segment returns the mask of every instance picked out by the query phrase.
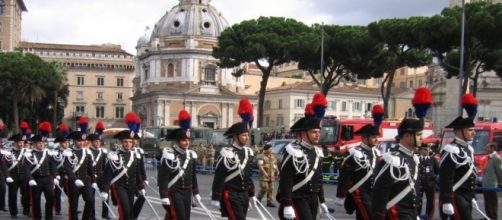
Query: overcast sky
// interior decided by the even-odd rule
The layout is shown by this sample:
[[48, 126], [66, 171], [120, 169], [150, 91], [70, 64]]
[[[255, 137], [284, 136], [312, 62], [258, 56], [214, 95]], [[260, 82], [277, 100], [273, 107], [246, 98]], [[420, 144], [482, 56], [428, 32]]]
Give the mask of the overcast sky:
[[[25, 41], [45, 43], [78, 44], [95, 44], [112, 43], [119, 44], [130, 53], [135, 54], [135, 47], [137, 39], [144, 34], [146, 25], [152, 27], [163, 15], [179, 2], [179, 0], [24, 0], [28, 10], [23, 16], [22, 37]], [[308, 24], [323, 22], [329, 24], [357, 24], [364, 25], [383, 18], [418, 16], [426, 16], [436, 14], [448, 5], [448, 0], [212, 0], [211, 2], [231, 24], [237, 23], [243, 20], [252, 19], [262, 16], [279, 16], [293, 18]]]

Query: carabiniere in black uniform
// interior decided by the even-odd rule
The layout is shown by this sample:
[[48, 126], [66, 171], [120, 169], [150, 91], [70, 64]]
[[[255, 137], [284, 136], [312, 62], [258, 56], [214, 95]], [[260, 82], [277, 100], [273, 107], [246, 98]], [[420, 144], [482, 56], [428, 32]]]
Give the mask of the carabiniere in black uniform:
[[192, 202], [192, 195], [196, 195], [199, 194], [196, 173], [196, 164], [197, 154], [191, 150], [184, 150], [175, 145], [172, 147], [167, 147], [163, 149], [162, 156], [158, 172], [158, 182], [161, 201], [168, 201], [169, 205], [163, 202], [163, 206], [167, 211], [165, 219], [173, 219], [186, 220], [190, 219], [190, 213]]
[[[92, 158], [92, 153], [86, 148], [75, 146], [69, 151], [65, 151], [65, 161], [63, 165], [65, 172], [68, 177], [67, 186], [69, 198], [69, 215], [71, 220], [78, 220], [78, 215], [77, 211], [78, 207], [78, 201], [81, 194], [85, 203], [82, 219], [94, 219], [95, 215], [95, 206], [94, 191], [95, 177]], [[79, 131], [78, 131], [72, 133], [68, 136], [74, 140], [74, 142], [86, 141], [86, 134]]]
[[[107, 191], [111, 191], [112, 195], [112, 201], [119, 206], [119, 218], [122, 220], [133, 220], [133, 207], [134, 197], [137, 192], [144, 189], [143, 180], [141, 177], [140, 163], [139, 156], [134, 150], [121, 148], [118, 150], [109, 152], [105, 164], [105, 170], [100, 187], [101, 195], [106, 194], [105, 198], [108, 197]], [[115, 135], [114, 137], [120, 140], [129, 139], [133, 140], [135, 133], [128, 130], [124, 130]]]
[[[25, 160], [25, 153], [32, 151], [26, 148], [22, 146], [14, 146], [10, 152], [5, 152], [3, 160], [5, 161], [8, 171], [6, 179], [8, 186], [8, 197], [9, 209], [11, 217], [17, 217], [17, 205], [18, 191], [20, 188], [21, 194], [21, 200], [23, 207], [23, 215], [30, 215], [30, 198], [29, 191], [28, 182], [30, 178], [30, 163]], [[16, 145], [26, 140], [26, 136], [19, 134], [17, 134], [12, 136], [9, 140], [14, 141]]]
[[[100, 135], [96, 134], [91, 134], [87, 136], [87, 140], [91, 142], [91, 147], [90, 145], [89, 149], [92, 155], [93, 160], [92, 158], [93, 163], [92, 163], [96, 179], [96, 183], [99, 185], [100, 182], [104, 173], [105, 163], [107, 156], [108, 151], [104, 148], [100, 147], [96, 147], [92, 142], [97, 141], [101, 141]], [[101, 217], [105, 219], [110, 219], [109, 216], [109, 211], [105, 204], [104, 205], [105, 201], [102, 201], [102, 208]]]
[[[32, 152], [32, 157], [28, 157], [26, 158], [32, 162], [31, 171], [32, 181], [35, 181], [36, 185], [31, 186], [31, 198], [33, 214], [33, 219], [37, 220], [42, 219], [41, 202], [41, 194], [44, 193], [45, 201], [45, 219], [53, 219], [53, 204], [54, 184], [58, 184], [57, 175], [57, 166], [56, 162], [53, 157], [53, 152], [47, 149], [37, 149], [36, 146]], [[40, 135], [36, 135], [30, 139], [37, 144], [40, 144], [35, 142], [40, 142], [45, 143]]]
[[[349, 154], [343, 161], [340, 170], [340, 174], [338, 180], [338, 184], [336, 197], [338, 202], [337, 205], [344, 205], [347, 213], [351, 214], [356, 209], [356, 219], [361, 220], [370, 220], [371, 207], [372, 185], [374, 177], [374, 173], [373, 172], [376, 166], [376, 161], [379, 154], [377, 150], [373, 146], [369, 146], [362, 142], [361, 145], [349, 149]], [[368, 123], [355, 133], [356, 135], [360, 135], [364, 138], [368, 138], [371, 136], [379, 136], [379, 128]]]
[[[474, 190], [476, 181], [476, 170], [474, 164], [474, 151], [471, 145], [462, 138], [455, 136], [455, 140], [442, 148], [439, 172], [439, 182], [441, 217], [443, 219], [458, 219], [467, 220], [472, 219], [472, 213], [473, 203], [475, 203], [475, 194]], [[474, 127], [473, 119], [458, 117], [445, 128], [461, 129]], [[448, 205], [454, 211], [453, 215], [449, 216], [444, 212]]]
[[[227, 217], [231, 220], [239, 220], [246, 219], [250, 198], [255, 196], [255, 190], [251, 175], [252, 162], [254, 157], [252, 149], [234, 142], [231, 146], [223, 147], [217, 160], [215, 174], [212, 186], [212, 200], [219, 203], [222, 217]], [[228, 138], [232, 138], [248, 131], [247, 122], [241, 122], [233, 125], [226, 131], [225, 136]]]
[[63, 136], [60, 136], [55, 139], [54, 143], [59, 143], [59, 147], [60, 148], [52, 150], [54, 151], [52, 155], [52, 156], [56, 162], [56, 165], [58, 173], [59, 179], [58, 184], [55, 188], [54, 209], [56, 213], [56, 215], [61, 215], [61, 197], [65, 195], [62, 194], [64, 193], [67, 195], [67, 190], [65, 187], [67, 186], [68, 176], [65, 171], [64, 168], [64, 164], [65, 160], [64, 151], [70, 152], [72, 150], [64, 147], [61, 145], [65, 144], [69, 144], [67, 139]]
[[[380, 220], [389, 219], [393, 220], [402, 219], [417, 219], [417, 212], [416, 208], [418, 204], [417, 200], [418, 172], [418, 158], [413, 151], [399, 143], [398, 148], [394, 151], [383, 155], [383, 160], [377, 166], [375, 179], [373, 187], [372, 208], [372, 214], [371, 219]], [[423, 129], [423, 121], [415, 119], [403, 119], [398, 129], [398, 135], [401, 140], [406, 132], [416, 138], [415, 134]], [[415, 145], [418, 144], [415, 138]], [[408, 146], [412, 148], [417, 146]]]

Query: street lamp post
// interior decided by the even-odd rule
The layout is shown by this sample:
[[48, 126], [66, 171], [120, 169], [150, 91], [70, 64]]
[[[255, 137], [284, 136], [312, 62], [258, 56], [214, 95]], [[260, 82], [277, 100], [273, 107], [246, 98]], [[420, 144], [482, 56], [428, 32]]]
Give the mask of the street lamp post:
[[461, 100], [463, 95], [463, 90], [464, 70], [464, 54], [465, 34], [465, 0], [462, 0], [462, 10], [461, 31], [461, 37], [460, 52], [460, 56], [459, 77], [459, 90], [458, 115], [462, 117], [463, 112]]

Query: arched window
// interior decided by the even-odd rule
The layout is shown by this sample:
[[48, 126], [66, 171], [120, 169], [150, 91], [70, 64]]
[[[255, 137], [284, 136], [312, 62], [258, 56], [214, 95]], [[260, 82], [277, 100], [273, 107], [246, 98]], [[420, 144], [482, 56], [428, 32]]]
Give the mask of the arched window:
[[145, 65], [143, 65], [144, 79], [144, 80], [148, 80], [149, 78], [149, 66]]
[[168, 77], [174, 77], [174, 66], [171, 62], [169, 65], [168, 63], [167, 71]]
[[3, 15], [4, 14], [4, 10], [5, 4], [4, 0], [0, 0], [0, 15]]

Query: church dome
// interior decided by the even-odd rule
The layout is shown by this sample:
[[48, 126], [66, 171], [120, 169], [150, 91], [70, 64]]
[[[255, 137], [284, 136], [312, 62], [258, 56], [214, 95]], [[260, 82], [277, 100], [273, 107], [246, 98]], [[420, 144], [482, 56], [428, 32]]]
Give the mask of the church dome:
[[141, 47], [146, 46], [149, 44], [149, 39], [146, 35], [146, 34], [142, 36], [137, 40], [137, 47]]
[[151, 39], [158, 38], [164, 38], [174, 36], [199, 36], [218, 37], [223, 30], [229, 26], [225, 18], [214, 7], [209, 4], [210, 0], [180, 0], [180, 3], [174, 7], [161, 18], [156, 24], [152, 33]]

